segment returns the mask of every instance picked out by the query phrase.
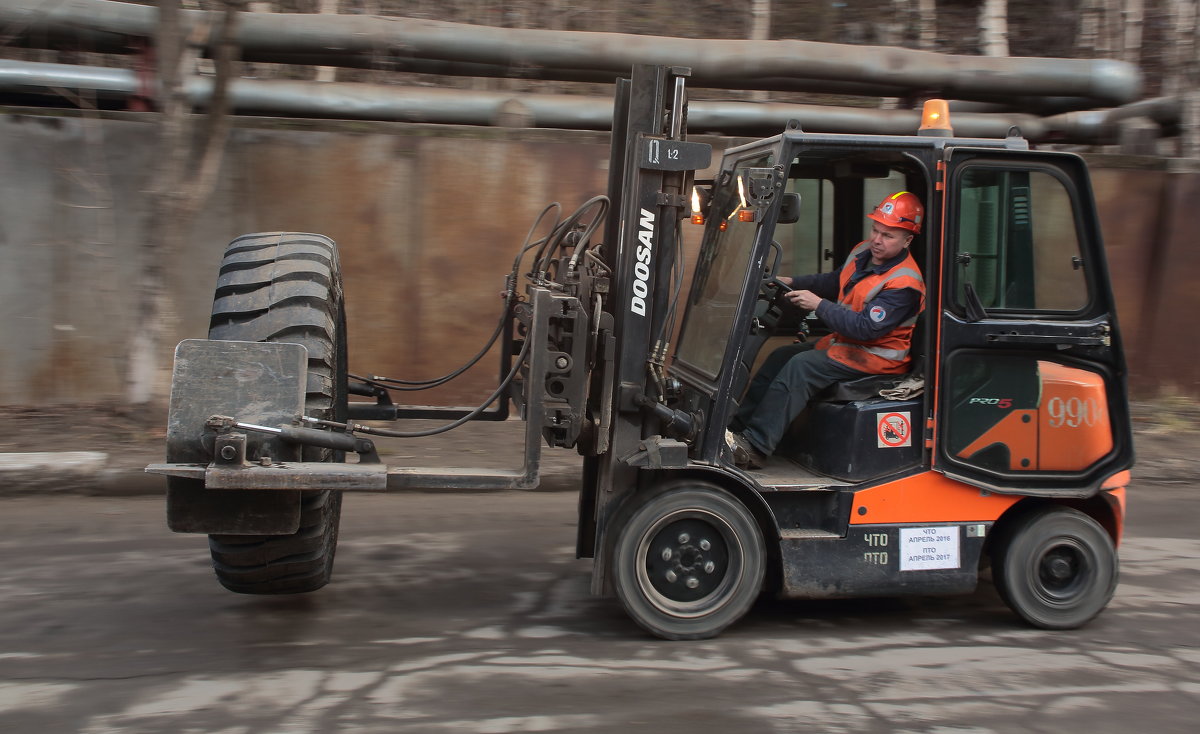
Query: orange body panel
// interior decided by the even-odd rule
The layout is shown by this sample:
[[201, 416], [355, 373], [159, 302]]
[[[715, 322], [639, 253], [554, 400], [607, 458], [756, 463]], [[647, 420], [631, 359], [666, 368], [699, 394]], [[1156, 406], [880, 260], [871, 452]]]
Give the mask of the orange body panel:
[[1040, 407], [1039, 465], [1041, 470], [1056, 471], [1079, 471], [1093, 465], [1113, 449], [1112, 433], [1107, 408], [1107, 400], [1103, 378], [1095, 373], [1046, 361], [1038, 361], [1038, 368], [1042, 386], [1042, 397]]
[[1015, 503], [1021, 500], [1022, 496], [993, 494], [935, 472], [927, 472], [918, 475], [857, 492], [851, 510], [850, 524], [969, 522], [975, 521], [986, 522], [994, 520]]
[[[1126, 487], [1114, 488], [1103, 493], [1109, 500], [1111, 504], [1115, 505], [1114, 510], [1114, 545], [1119, 546], [1123, 535], [1126, 507]], [[1124, 474], [1127, 480], [1129, 476], [1128, 471], [1114, 475], [1114, 479]], [[1107, 485], [1112, 479], [1105, 483]]]
[[996, 443], [1009, 447], [1009, 471], [1081, 471], [1093, 465], [1109, 453], [1113, 447], [1112, 432], [1107, 409], [1107, 399], [1103, 378], [1095, 373], [1047, 361], [1038, 361], [1040, 394], [1037, 410], [1014, 410], [960, 452], [958, 457], [966, 459]]
[[1131, 480], [1131, 472], [1128, 470], [1124, 470], [1113, 475], [1103, 482], [1101, 489], [1106, 490], [1120, 489], [1121, 493], [1121, 505], [1122, 513], [1124, 510], [1124, 490], [1129, 484]]
[[1003, 418], [994, 426], [960, 452], [959, 457], [969, 457], [993, 444], [1000, 443], [1006, 445], [1009, 450], [1009, 469], [1013, 471], [1038, 469], [1038, 429], [1039, 423], [1037, 410], [1014, 410]]

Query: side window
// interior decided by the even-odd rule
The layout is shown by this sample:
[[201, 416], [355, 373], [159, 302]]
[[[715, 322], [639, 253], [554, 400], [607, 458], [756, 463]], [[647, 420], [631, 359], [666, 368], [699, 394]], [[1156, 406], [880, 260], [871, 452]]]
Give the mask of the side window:
[[957, 220], [955, 298], [961, 311], [972, 301], [971, 290], [984, 310], [1075, 312], [1087, 307], [1089, 295], [1070, 193], [1059, 178], [1045, 171], [973, 166], [964, 169], [957, 185], [958, 216]]
[[778, 225], [775, 230], [775, 239], [782, 246], [783, 256], [777, 274], [787, 276], [821, 272], [830, 269], [831, 265], [823, 257], [823, 253], [833, 248], [833, 187], [830, 181], [822, 179], [790, 179], [786, 191], [798, 193], [801, 200], [799, 220], [795, 223]]

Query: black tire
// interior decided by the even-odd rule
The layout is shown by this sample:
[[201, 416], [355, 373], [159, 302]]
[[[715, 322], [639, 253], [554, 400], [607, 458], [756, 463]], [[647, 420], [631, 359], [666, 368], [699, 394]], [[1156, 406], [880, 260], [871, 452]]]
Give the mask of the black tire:
[[[298, 343], [308, 348], [305, 415], [340, 421], [346, 418], [347, 380], [345, 326], [340, 270], [335, 242], [323, 235], [295, 233], [264, 233], [241, 236], [227, 247], [220, 269], [209, 332], [209, 339]], [[300, 528], [292, 535], [209, 535], [209, 546], [217, 579], [228, 590], [248, 594], [281, 594], [309, 592], [325, 586], [331, 578], [340, 518], [341, 491], [306, 491], [301, 494]], [[345, 457], [328, 449], [304, 447], [303, 461], [340, 461]]]
[[758, 525], [746, 506], [720, 487], [702, 482], [677, 482], [666, 485], [623, 515], [612, 549], [612, 573], [617, 596], [632, 619], [657, 637], [674, 640], [713, 638], [747, 612], [761, 591], [765, 569], [765, 549]]
[[1074, 629], [1086, 624], [1103, 610], [1114, 594], [1118, 576], [1118, 560], [1113, 540], [1100, 524], [1082, 512], [1067, 507], [1050, 507], [1041, 509], [1018, 519], [1002, 535], [992, 554], [993, 578], [1001, 597], [1014, 613], [1032, 625], [1046, 629]]

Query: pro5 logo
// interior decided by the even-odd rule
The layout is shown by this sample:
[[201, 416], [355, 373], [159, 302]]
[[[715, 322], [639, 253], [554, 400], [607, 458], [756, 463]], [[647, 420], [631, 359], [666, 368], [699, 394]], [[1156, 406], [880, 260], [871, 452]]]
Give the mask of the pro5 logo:
[[990, 398], [974, 397], [969, 399], [968, 404], [975, 404], [993, 406], [1003, 409], [1012, 407], [1012, 398]]

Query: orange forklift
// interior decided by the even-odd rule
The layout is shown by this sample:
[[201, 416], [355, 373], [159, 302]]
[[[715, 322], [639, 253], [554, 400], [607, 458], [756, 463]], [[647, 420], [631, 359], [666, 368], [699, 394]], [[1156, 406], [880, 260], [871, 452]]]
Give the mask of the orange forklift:
[[[617, 85], [609, 190], [522, 247], [508, 279], [506, 308], [495, 333], [502, 356], [500, 385], [489, 401], [473, 409], [404, 406], [390, 400], [398, 380], [349, 377], [336, 246], [321, 234], [273, 233], [240, 237], [225, 250], [208, 339], [184, 341], [177, 350], [166, 461], [148, 469], [169, 476], [168, 523], [175, 531], [208, 533], [216, 576], [224, 586], [239, 593], [308, 593], [330, 581], [342, 492], [413, 487], [518, 488], [536, 486], [542, 446], [574, 448], [583, 456], [577, 555], [594, 559], [592, 592], [616, 595], [633, 620], [656, 636], [672, 639], [710, 638], [741, 617], [764, 590], [790, 599], [971, 593], [987, 566], [1004, 601], [1025, 621], [1047, 629], [1077, 628], [1101, 612], [1113, 594], [1132, 450], [1122, 349], [1087, 168], [1075, 154], [1034, 151], [1014, 128], [1005, 139], [955, 138], [943, 103], [927, 105], [922, 127], [911, 136], [809, 134], [792, 124], [778, 136], [727, 149], [711, 180], [694, 180], [712, 164], [709, 145], [686, 140], [686, 68], [641, 66]], [[926, 204], [925, 227], [909, 249], [924, 273], [927, 306], [915, 325], [912, 371], [842, 382], [811, 402], [765, 467], [737, 469], [724, 435], [760, 359], [775, 345], [826, 334], [825, 324], [787, 305], [777, 275], [837, 269], [865, 234], [866, 215], [886, 193], [912, 191]], [[509, 471], [383, 465], [371, 438], [425, 435], [473, 420], [524, 420], [523, 466]], [[689, 219], [705, 227], [688, 289], [684, 289], [681, 229]], [[380, 421], [445, 418], [441, 429], [397, 431]]]

